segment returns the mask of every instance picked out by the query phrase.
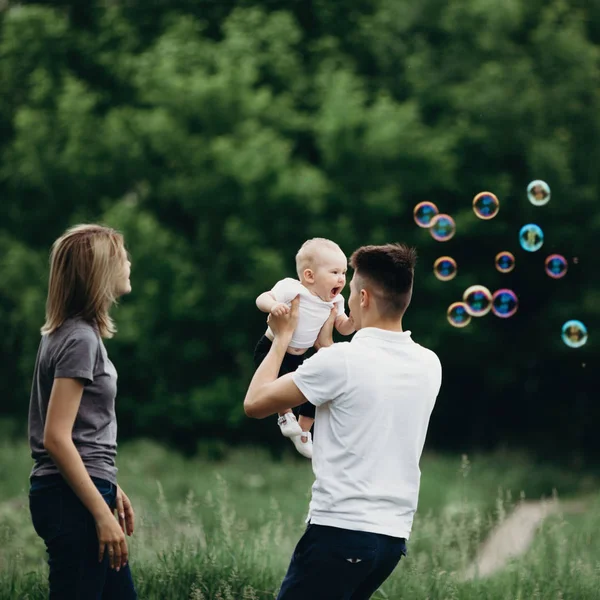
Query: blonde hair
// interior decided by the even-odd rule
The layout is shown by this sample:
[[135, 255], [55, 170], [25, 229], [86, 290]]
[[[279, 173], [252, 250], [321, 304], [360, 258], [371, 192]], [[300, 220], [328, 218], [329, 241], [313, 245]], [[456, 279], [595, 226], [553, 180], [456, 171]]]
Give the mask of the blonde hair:
[[126, 257], [123, 237], [120, 233], [110, 228], [91, 224], [81, 224], [70, 228], [59, 238], [53, 244], [50, 257], [49, 287], [46, 305], [46, 319], [41, 331], [42, 335], [49, 334], [57, 329], [70, 317], [78, 316], [89, 322], [97, 325], [101, 337], [111, 338], [117, 330], [109, 314], [110, 307], [116, 303], [115, 285], [119, 267]]
[[329, 239], [316, 237], [305, 241], [299, 250], [296, 255], [296, 268], [299, 279], [302, 279], [304, 270], [307, 269], [314, 269], [318, 261], [318, 255], [319, 251], [325, 248], [342, 251], [338, 244]]

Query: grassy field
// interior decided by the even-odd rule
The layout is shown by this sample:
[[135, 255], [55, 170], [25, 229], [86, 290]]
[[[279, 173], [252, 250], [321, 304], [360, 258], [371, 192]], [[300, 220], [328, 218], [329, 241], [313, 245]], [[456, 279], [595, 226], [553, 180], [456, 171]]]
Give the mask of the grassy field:
[[[374, 599], [494, 599], [600, 599], [600, 541], [594, 532], [600, 531], [600, 486], [594, 477], [546, 466], [534, 465], [522, 456], [504, 455], [472, 457], [427, 455], [423, 458], [420, 501], [407, 556]], [[119, 455], [120, 483], [134, 503], [138, 518], [136, 534], [130, 541], [132, 568], [141, 599], [148, 600], [242, 600], [274, 598], [304, 524], [312, 480], [311, 465], [288, 452], [276, 463], [265, 453], [253, 449], [235, 450], [222, 462], [186, 459], [151, 442], [139, 441], [121, 446]], [[32, 530], [27, 504], [27, 481], [30, 463], [26, 444], [0, 442], [0, 600], [45, 599], [46, 564], [43, 543]], [[590, 509], [580, 516], [559, 515], [546, 521], [528, 554], [486, 580], [464, 581], [462, 575], [486, 534], [523, 497], [535, 499], [555, 493], [562, 498], [586, 495]]]

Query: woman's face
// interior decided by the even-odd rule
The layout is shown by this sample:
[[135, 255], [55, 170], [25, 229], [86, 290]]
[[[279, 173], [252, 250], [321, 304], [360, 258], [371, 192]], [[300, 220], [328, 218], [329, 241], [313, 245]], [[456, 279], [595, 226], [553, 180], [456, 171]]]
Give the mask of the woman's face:
[[129, 256], [126, 250], [123, 247], [122, 252], [122, 259], [119, 264], [119, 269], [116, 280], [115, 287], [116, 285], [115, 294], [118, 297], [130, 293], [132, 289], [130, 280], [131, 264]]

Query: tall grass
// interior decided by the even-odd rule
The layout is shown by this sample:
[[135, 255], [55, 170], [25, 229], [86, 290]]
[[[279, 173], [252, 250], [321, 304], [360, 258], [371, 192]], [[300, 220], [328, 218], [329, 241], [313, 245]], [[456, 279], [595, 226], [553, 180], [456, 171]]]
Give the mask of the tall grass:
[[[223, 461], [216, 463], [199, 459], [189, 460], [153, 443], [140, 441], [122, 447], [119, 454], [120, 482], [133, 501], [137, 516], [136, 534], [130, 540], [131, 564], [140, 598], [167, 600], [243, 600], [275, 598], [295, 544], [302, 533], [312, 480], [309, 462], [289, 455], [274, 463], [265, 453], [251, 449], [233, 452]], [[493, 577], [483, 580], [465, 581], [463, 575], [486, 534], [524, 497], [549, 496], [555, 487], [560, 495], [575, 495], [595, 488], [595, 480], [549, 467], [537, 468], [522, 456], [454, 457], [428, 455], [423, 458], [420, 503], [409, 545], [409, 554], [374, 599], [518, 599], [600, 598], [600, 543], [592, 532], [600, 530], [600, 501], [594, 500], [586, 514], [575, 517], [558, 515], [546, 521], [529, 553]], [[25, 444], [0, 444], [0, 599], [45, 599], [47, 570], [43, 545], [31, 526], [27, 504], [27, 480], [30, 462]]]

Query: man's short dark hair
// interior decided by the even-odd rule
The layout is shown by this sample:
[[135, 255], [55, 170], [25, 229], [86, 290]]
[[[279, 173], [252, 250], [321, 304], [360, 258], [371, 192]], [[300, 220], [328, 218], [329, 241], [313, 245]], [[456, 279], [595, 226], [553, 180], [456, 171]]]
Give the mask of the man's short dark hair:
[[400, 243], [392, 243], [378, 246], [370, 245], [359, 248], [353, 253], [350, 259], [350, 264], [359, 278], [363, 279], [371, 286], [376, 299], [378, 309], [382, 316], [390, 318], [399, 317], [403, 315], [411, 300], [415, 266], [417, 258], [416, 249]]

